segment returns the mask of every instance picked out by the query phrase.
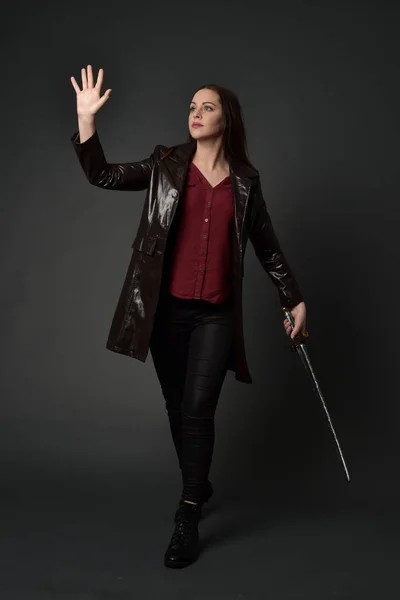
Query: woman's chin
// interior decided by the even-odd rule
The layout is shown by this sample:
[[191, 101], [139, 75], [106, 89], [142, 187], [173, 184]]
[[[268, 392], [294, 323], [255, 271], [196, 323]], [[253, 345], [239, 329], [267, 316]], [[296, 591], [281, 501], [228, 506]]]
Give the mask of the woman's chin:
[[191, 128], [190, 132], [193, 138], [198, 139], [203, 138], [201, 137], [206, 137], [206, 135], [204, 132], [200, 131], [203, 128]]
[[195, 130], [192, 129], [190, 133], [191, 133], [192, 138], [199, 141], [206, 140], [219, 139], [217, 138], [221, 135], [220, 133], [212, 132], [207, 132], [201, 131], [194, 129]]

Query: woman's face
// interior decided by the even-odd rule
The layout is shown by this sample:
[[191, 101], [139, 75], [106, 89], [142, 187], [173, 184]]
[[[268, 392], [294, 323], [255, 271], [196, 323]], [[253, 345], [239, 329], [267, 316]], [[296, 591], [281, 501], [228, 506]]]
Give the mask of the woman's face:
[[[213, 90], [207, 89], [201, 89], [194, 95], [190, 104], [188, 122], [190, 134], [194, 139], [199, 140], [220, 137], [223, 133], [225, 125], [219, 94]], [[193, 124], [199, 124], [199, 127], [194, 127]]]

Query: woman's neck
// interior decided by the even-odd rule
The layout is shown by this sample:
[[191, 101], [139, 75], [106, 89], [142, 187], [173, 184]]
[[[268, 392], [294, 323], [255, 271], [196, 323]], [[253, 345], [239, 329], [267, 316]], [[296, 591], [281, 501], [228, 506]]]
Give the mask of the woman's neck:
[[222, 144], [222, 138], [215, 139], [197, 141], [196, 149], [191, 161], [203, 170], [208, 172], [217, 171], [223, 171], [229, 169], [229, 164], [225, 157], [225, 156]]

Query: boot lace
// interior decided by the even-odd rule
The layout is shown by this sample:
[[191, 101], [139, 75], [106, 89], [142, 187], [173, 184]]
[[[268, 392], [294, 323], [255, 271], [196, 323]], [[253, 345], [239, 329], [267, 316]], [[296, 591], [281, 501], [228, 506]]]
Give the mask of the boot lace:
[[184, 519], [180, 519], [176, 524], [174, 532], [171, 541], [171, 545], [176, 546], [174, 545], [187, 546], [191, 539], [193, 531], [193, 524], [188, 520]]
[[175, 520], [176, 524], [171, 540], [170, 545], [173, 546], [179, 545], [180, 546], [187, 546], [191, 540], [197, 524], [198, 518], [194, 515], [186, 516], [184, 506], [180, 506], [176, 512]]

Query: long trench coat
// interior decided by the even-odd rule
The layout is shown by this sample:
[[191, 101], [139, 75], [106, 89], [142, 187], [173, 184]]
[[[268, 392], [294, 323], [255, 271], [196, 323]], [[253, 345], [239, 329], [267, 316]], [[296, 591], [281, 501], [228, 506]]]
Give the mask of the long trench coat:
[[[171, 254], [181, 198], [184, 192], [187, 169], [195, 150], [196, 142], [192, 141], [171, 147], [156, 145], [151, 155], [142, 160], [126, 163], [107, 163], [97, 130], [87, 141], [80, 143], [79, 131], [74, 131], [71, 140], [84, 173], [91, 184], [104, 189], [134, 191], [147, 190], [140, 222], [132, 246], [132, 254], [112, 321], [106, 345], [107, 349], [145, 362], [148, 355], [156, 310], [167, 283], [169, 258]], [[273, 227], [262, 193], [259, 172], [244, 162], [230, 162], [230, 177], [233, 193], [235, 211], [234, 226], [232, 230], [232, 275], [234, 299], [234, 341], [227, 369], [234, 371], [236, 380], [247, 383], [252, 383], [246, 357], [243, 331], [242, 290], [245, 251], [249, 239], [262, 266], [277, 288], [281, 305], [291, 308], [303, 300], [295, 277], [283, 253]]]

